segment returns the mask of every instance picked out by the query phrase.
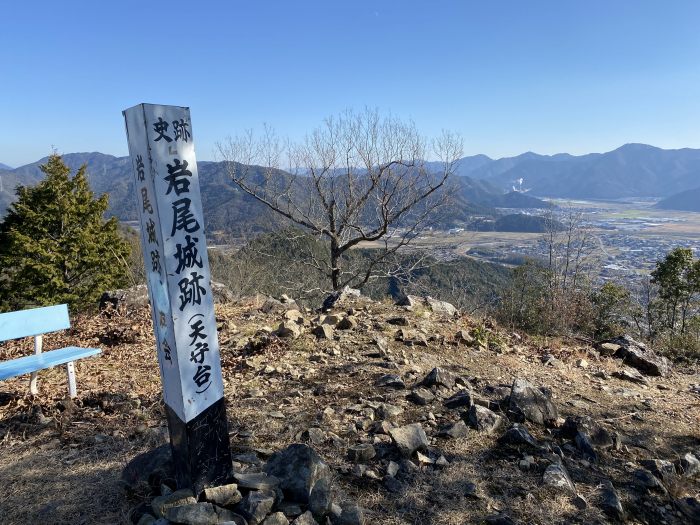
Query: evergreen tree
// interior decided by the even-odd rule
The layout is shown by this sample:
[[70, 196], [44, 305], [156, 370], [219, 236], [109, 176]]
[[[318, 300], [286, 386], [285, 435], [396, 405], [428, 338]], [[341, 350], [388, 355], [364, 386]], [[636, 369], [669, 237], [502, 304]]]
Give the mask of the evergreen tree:
[[665, 327], [673, 333], [685, 333], [687, 321], [692, 317], [696, 300], [700, 290], [700, 260], [694, 260], [692, 249], [679, 247], [669, 252], [663, 260], [657, 262], [656, 267], [651, 274], [653, 283], [659, 286], [659, 295], [665, 314]]
[[122, 285], [127, 277], [127, 263], [130, 247], [120, 235], [116, 218], [106, 220], [102, 217], [108, 206], [108, 196], [95, 197], [89, 186], [84, 164], [73, 177], [59, 154], [52, 154], [45, 165], [39, 166], [46, 176], [36, 187], [17, 187], [17, 201], [13, 203], [8, 214], [0, 224], [0, 309], [15, 310], [33, 306], [67, 303], [74, 307], [83, 308], [96, 301], [103, 291]]

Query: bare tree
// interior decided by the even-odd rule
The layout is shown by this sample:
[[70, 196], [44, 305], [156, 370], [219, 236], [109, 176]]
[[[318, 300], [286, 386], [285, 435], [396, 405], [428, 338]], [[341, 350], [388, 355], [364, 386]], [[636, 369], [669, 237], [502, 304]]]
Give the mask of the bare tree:
[[[230, 176], [240, 189], [309, 234], [323, 241], [326, 251], [325, 257], [310, 256], [309, 264], [328, 277], [333, 291], [348, 286], [361, 287], [379, 274], [395, 271], [392, 257], [415, 238], [449, 197], [446, 185], [462, 152], [462, 139], [448, 132], [429, 142], [418, 133], [413, 123], [379, 115], [379, 111], [366, 109], [358, 113], [349, 111], [338, 117], [326, 119], [322, 126], [298, 143], [282, 142], [271, 129], [266, 127], [261, 137], [257, 137], [250, 131], [219, 145], [219, 152], [226, 164]], [[349, 257], [349, 251], [359, 247], [368, 248], [366, 257]]]

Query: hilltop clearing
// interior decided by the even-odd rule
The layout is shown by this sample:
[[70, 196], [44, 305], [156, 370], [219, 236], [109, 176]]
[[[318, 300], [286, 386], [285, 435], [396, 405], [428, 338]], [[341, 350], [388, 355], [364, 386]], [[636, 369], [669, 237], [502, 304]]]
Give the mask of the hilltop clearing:
[[[362, 298], [341, 298], [324, 316], [260, 296], [236, 303], [218, 304], [217, 312], [230, 434], [236, 472], [257, 472], [271, 453], [298, 441], [313, 447], [333, 471], [333, 489], [363, 507], [366, 524], [430, 524], [501, 523], [614, 523], [626, 518], [629, 523], [692, 523], [700, 487], [700, 433], [700, 378], [697, 368], [673, 368], [669, 373], [663, 360], [657, 359], [658, 368], [639, 365], [655, 358], [625, 339], [597, 347], [578, 341], [531, 339], [458, 314], [445, 302], [411, 299], [403, 307]], [[0, 515], [1, 523], [130, 523], [146, 512], [158, 486], [126, 495], [120, 480], [122, 469], [133, 457], [168, 441], [148, 306], [137, 305], [74, 319], [74, 329], [45, 337], [45, 349], [70, 344], [101, 347], [104, 355], [76, 363], [79, 395], [74, 403], [64, 400], [64, 369], [53, 369], [40, 374], [40, 396], [26, 397], [28, 377], [0, 382], [0, 483], [4, 489]], [[1, 360], [32, 353], [30, 340], [0, 346]], [[248, 500], [255, 491], [239, 485]], [[287, 504], [288, 517], [296, 511]]]

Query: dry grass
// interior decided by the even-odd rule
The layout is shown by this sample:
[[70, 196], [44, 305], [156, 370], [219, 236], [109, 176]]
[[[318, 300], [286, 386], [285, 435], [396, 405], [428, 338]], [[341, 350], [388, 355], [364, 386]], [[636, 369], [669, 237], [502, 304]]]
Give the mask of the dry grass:
[[[378, 376], [391, 371], [384, 360], [373, 357], [374, 324], [397, 312], [387, 305], [372, 303], [369, 311], [359, 312], [360, 328], [351, 332], [338, 332], [338, 341], [318, 341], [307, 333], [295, 341], [276, 341], [258, 348], [244, 350], [246, 340], [264, 325], [276, 326], [279, 316], [260, 314], [251, 305], [217, 306], [230, 430], [234, 452], [256, 449], [278, 449], [299, 440], [301, 432], [314, 425], [338, 436], [318, 447], [319, 452], [338, 473], [337, 486], [367, 508], [371, 523], [449, 525], [479, 522], [486, 515], [504, 511], [526, 523], [606, 523], [605, 518], [595, 506], [597, 484], [606, 477], [624, 489], [635, 461], [650, 458], [673, 459], [699, 445], [700, 398], [688, 391], [689, 384], [699, 382], [697, 370], [683, 370], [666, 379], [650, 379], [650, 387], [592, 377], [595, 370], [614, 371], [618, 362], [598, 359], [582, 346], [560, 341], [535, 342], [502, 334], [507, 343], [507, 352], [474, 351], [451, 343], [455, 331], [473, 324], [467, 317], [454, 322], [410, 314], [413, 329], [422, 329], [429, 335], [444, 335], [447, 342], [426, 348], [406, 347], [393, 340], [394, 327], [381, 323], [392, 357], [409, 386], [437, 365], [470, 378], [476, 392], [486, 385], [509, 384], [518, 375], [551, 389], [562, 416], [589, 414], [623, 437], [624, 447], [606, 452], [599, 465], [588, 468], [576, 460], [566, 463], [572, 478], [590, 506], [584, 511], [577, 510], [567, 496], [553, 492], [540, 484], [544, 461], [525, 473], [518, 468], [519, 455], [496, 446], [495, 439], [472, 432], [463, 440], [432, 439], [432, 454], [443, 454], [452, 464], [443, 470], [421, 467], [398, 494], [387, 493], [380, 482], [353, 476], [343, 447], [368, 439], [368, 434], [356, 428], [365, 417], [351, 408], [362, 400], [402, 403], [404, 393], [385, 392], [372, 385]], [[46, 349], [68, 344], [103, 347], [101, 357], [82, 360], [77, 365], [79, 397], [74, 404], [65, 401], [65, 373], [61, 367], [40, 374], [41, 394], [34, 399], [26, 395], [28, 377], [0, 382], [0, 484], [6, 489], [0, 509], [0, 523], [129, 523], [129, 512], [143, 501], [124, 497], [118, 481], [123, 465], [135, 455], [165, 441], [167, 435], [147, 308], [115, 315], [75, 318], [75, 330], [45, 337]], [[435, 403], [432, 408], [409, 405], [396, 422], [422, 422], [431, 436], [438, 426], [459, 416]], [[0, 345], [0, 360], [31, 353], [30, 341]], [[554, 353], [562, 362], [560, 369], [541, 365], [539, 355]], [[699, 493], [697, 480], [678, 488], [679, 495]], [[475, 483], [480, 497], [475, 499], [464, 494], [467, 483]], [[578, 357], [586, 357], [591, 366], [586, 371], [573, 366]], [[549, 430], [530, 428], [541, 439], [552, 439]], [[436, 424], [425, 418], [432, 409]], [[621, 495], [631, 503], [631, 495], [623, 490]], [[374, 464], [381, 475], [381, 462]], [[330, 406], [333, 415], [323, 415]]]

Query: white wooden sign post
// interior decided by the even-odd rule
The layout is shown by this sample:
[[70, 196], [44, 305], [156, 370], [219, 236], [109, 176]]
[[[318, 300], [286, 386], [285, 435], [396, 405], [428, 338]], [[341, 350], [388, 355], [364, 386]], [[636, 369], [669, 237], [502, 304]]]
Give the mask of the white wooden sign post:
[[206, 485], [229, 482], [232, 476], [232, 467], [222, 381], [217, 329], [215, 319], [198, 176], [189, 109], [185, 107], [140, 104], [124, 111], [129, 150], [133, 166], [141, 229], [141, 241], [146, 269], [158, 358], [178, 487], [191, 487], [198, 491]]

